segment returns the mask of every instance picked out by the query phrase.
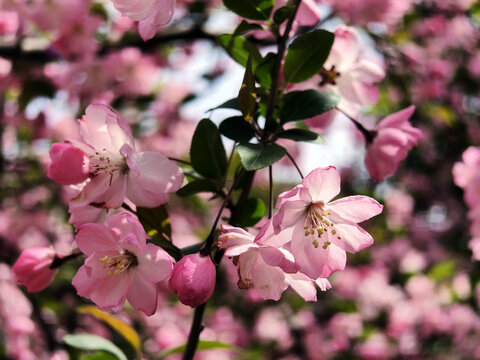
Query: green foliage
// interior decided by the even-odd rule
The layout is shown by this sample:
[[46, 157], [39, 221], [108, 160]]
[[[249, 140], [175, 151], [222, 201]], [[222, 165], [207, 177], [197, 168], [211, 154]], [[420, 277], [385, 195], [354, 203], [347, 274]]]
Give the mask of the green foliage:
[[271, 12], [273, 8], [274, 0], [223, 0], [224, 5], [229, 9], [237, 14], [242, 17], [253, 20], [265, 20], [269, 19]]
[[272, 165], [279, 160], [286, 154], [286, 150], [282, 147], [278, 145], [274, 144], [254, 144], [248, 143], [246, 144], [239, 144], [237, 147], [237, 151], [240, 157], [242, 165], [247, 171], [251, 171], [256, 170]]
[[222, 46], [232, 59], [239, 63], [241, 65], [245, 67], [250, 56], [252, 57], [252, 68], [255, 69], [257, 65], [262, 61], [262, 57], [257, 47], [250, 42], [244, 38], [240, 36], [235, 36], [228, 34], [224, 34], [218, 37], [219, 41], [221, 47]]
[[204, 192], [208, 192], [217, 193], [218, 189], [217, 185], [212, 180], [206, 179], [201, 179], [199, 180], [195, 180], [189, 183], [176, 192], [178, 196], [185, 197], [190, 196], [199, 193]]
[[227, 160], [225, 151], [218, 128], [210, 119], [203, 119], [198, 124], [193, 136], [190, 151], [190, 155], [192, 166], [197, 172], [205, 177], [213, 179], [220, 179], [225, 175], [227, 168]]
[[434, 280], [439, 281], [451, 278], [456, 272], [456, 265], [454, 261], [445, 261], [436, 264], [432, 267], [428, 273], [428, 276], [432, 278]]
[[264, 202], [259, 198], [249, 198], [245, 203], [240, 213], [238, 221], [238, 226], [243, 227], [250, 227], [256, 224], [265, 216], [266, 212], [266, 206]]
[[82, 350], [93, 351], [98, 350], [105, 351], [115, 356], [116, 359], [121, 360], [127, 360], [127, 358], [120, 348], [108, 340], [99, 336], [90, 334], [70, 334], [72, 335], [67, 335], [63, 338], [63, 342], [72, 347]]
[[[197, 350], [203, 350], [224, 349], [228, 349], [238, 351], [242, 350], [226, 343], [221, 342], [213, 340], [200, 340], [198, 343]], [[186, 344], [173, 348], [165, 350], [160, 354], [160, 358], [165, 358], [170, 355], [183, 353], [186, 349]]]
[[298, 36], [289, 47], [285, 58], [284, 69], [284, 77], [286, 83], [296, 83], [304, 81], [308, 79], [317, 73], [322, 69], [324, 63], [327, 59], [334, 40], [334, 34], [325, 30], [318, 29], [311, 32]]
[[318, 133], [309, 130], [296, 128], [294, 129], [290, 129], [279, 132], [277, 136], [280, 138], [289, 139], [295, 141], [301, 141], [308, 142], [317, 141], [320, 137]]
[[76, 308], [79, 313], [89, 314], [93, 316], [99, 320], [104, 322], [125, 338], [132, 346], [136, 352], [140, 352], [141, 348], [141, 341], [139, 336], [135, 329], [130, 326], [122, 321], [111, 315], [98, 309], [96, 306], [90, 305], [87, 305]]
[[249, 122], [252, 120], [252, 114], [254, 113], [256, 106], [256, 97], [255, 80], [253, 75], [252, 68], [251, 57], [249, 57], [247, 61], [246, 68], [244, 76], [241, 87], [239, 91], [238, 98], [238, 108], [242, 113], [245, 120]]
[[236, 117], [231, 117], [224, 120], [220, 124], [219, 129], [221, 134], [237, 142], [247, 142], [254, 136], [254, 132], [251, 125], [240, 116], [234, 116]]
[[181, 252], [171, 241], [171, 228], [169, 216], [165, 206], [161, 206], [154, 209], [138, 207], [136, 212], [139, 220], [150, 238], [149, 242], [161, 247], [163, 249], [170, 255], [178, 261], [182, 257]]
[[268, 53], [262, 60], [255, 70], [255, 78], [259, 84], [266, 88], [270, 88], [272, 81], [272, 75], [276, 59], [276, 55], [273, 53]]
[[290, 17], [292, 16], [295, 10], [295, 5], [293, 4], [289, 4], [276, 10], [273, 16], [273, 20], [276, 25], [280, 25]]
[[320, 92], [313, 90], [306, 90], [304, 91], [297, 91], [291, 92], [285, 95], [283, 101], [283, 105], [280, 111], [279, 117], [282, 124], [292, 121], [307, 119], [319, 115], [335, 108], [338, 104], [340, 97], [334, 93], [324, 92]]
[[233, 36], [239, 36], [243, 35], [248, 32], [254, 30], [262, 30], [263, 28], [260, 24], [252, 23], [250, 23], [244, 20], [242, 20], [233, 33]]

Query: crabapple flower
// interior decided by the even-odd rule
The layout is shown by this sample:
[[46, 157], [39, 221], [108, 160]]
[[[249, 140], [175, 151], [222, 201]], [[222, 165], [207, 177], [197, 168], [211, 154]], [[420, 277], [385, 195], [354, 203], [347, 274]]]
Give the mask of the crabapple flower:
[[58, 270], [56, 269], [51, 269], [50, 266], [55, 257], [55, 251], [51, 248], [32, 248], [24, 250], [13, 266], [12, 269], [19, 283], [27, 287], [28, 292], [37, 292], [46, 288], [53, 280]]
[[172, 275], [168, 283], [169, 287], [178, 297], [183, 304], [193, 307], [199, 306], [204, 303], [210, 298], [214, 291], [216, 279], [216, 271], [215, 266], [209, 256], [203, 256], [197, 253], [185, 256], [175, 264]]
[[149, 316], [155, 313], [157, 306], [157, 284], [171, 275], [173, 264], [171, 257], [161, 248], [151, 243], [146, 243], [146, 234], [142, 226], [136, 218], [126, 213], [112, 215], [107, 221], [107, 225], [96, 224], [92, 223], [81, 226], [75, 238], [76, 243], [81, 251], [88, 256], [83, 266], [82, 265], [71, 282], [79, 295], [90, 299], [103, 311], [118, 311], [122, 309], [126, 299], [135, 308], [142, 311]]
[[48, 167], [47, 172], [47, 176], [51, 179], [62, 185], [70, 185], [84, 182], [89, 177], [88, 162], [88, 157], [80, 150], [70, 144], [54, 143], [51, 148], [49, 154], [52, 161]]
[[388, 116], [384, 119], [375, 127], [374, 132], [375, 136], [372, 142], [368, 144], [365, 159], [365, 163], [368, 171], [373, 178], [378, 181], [383, 181], [386, 176], [394, 174], [396, 172], [399, 162], [405, 159], [409, 151], [422, 137], [422, 132], [418, 129], [413, 127], [408, 120], [412, 115], [415, 109], [414, 105]]
[[271, 221], [268, 221], [255, 236], [242, 229], [222, 224], [221, 233], [218, 239], [218, 247], [225, 250], [225, 256], [232, 257], [238, 269], [239, 280], [237, 284], [240, 289], [248, 289], [253, 287], [263, 299], [279, 300], [282, 294], [289, 286], [299, 294], [306, 301], [317, 301], [315, 283], [324, 291], [331, 288], [330, 282], [325, 278], [312, 279], [306, 275], [297, 271], [293, 256], [287, 250], [266, 245], [260, 245], [256, 242], [263, 237], [268, 237], [270, 232], [272, 232]]
[[[289, 246], [299, 271], [313, 279], [329, 277], [335, 271], [344, 269], [346, 260], [346, 252], [355, 253], [373, 244], [373, 238], [362, 228], [356, 224], [381, 213], [383, 206], [373, 199], [365, 196], [351, 196], [330, 202], [340, 191], [340, 176], [335, 167], [315, 169], [303, 179], [302, 184], [297, 186], [290, 190], [279, 195], [276, 206], [279, 210], [272, 218], [275, 242], [280, 246]], [[269, 240], [267, 236], [264, 240], [260, 239], [257, 243], [264, 243]]]
[[345, 105], [345, 102], [363, 105], [370, 105], [376, 103], [379, 95], [379, 91], [375, 83], [381, 81], [385, 76], [385, 72], [383, 63], [374, 57], [361, 50], [362, 46], [358, 32], [354, 28], [341, 25], [334, 31], [335, 39], [328, 58], [320, 74], [321, 78], [320, 86], [324, 86], [329, 90], [339, 94], [342, 98], [342, 102], [339, 107], [351, 109]]
[[151, 39], [155, 34], [158, 28], [167, 24], [172, 18], [175, 7], [175, 0], [139, 0], [135, 1], [129, 0], [112, 0], [115, 8], [120, 11], [121, 14], [128, 17], [134, 21], [139, 21], [139, 31], [140, 35], [144, 41]]
[[156, 207], [169, 201], [168, 193], [178, 190], [183, 182], [183, 173], [177, 165], [159, 153], [151, 152], [137, 152], [132, 134], [127, 122], [109, 107], [97, 104], [88, 106], [84, 117], [79, 121], [81, 139], [70, 139], [68, 144], [53, 144], [50, 154], [52, 161], [49, 167], [49, 177], [64, 184], [82, 182], [86, 173], [85, 167], [88, 168], [89, 180], [78, 196], [70, 201], [77, 206], [86, 206], [93, 203], [97, 206], [108, 208], [115, 208], [120, 207], [126, 197], [138, 206], [147, 207]]

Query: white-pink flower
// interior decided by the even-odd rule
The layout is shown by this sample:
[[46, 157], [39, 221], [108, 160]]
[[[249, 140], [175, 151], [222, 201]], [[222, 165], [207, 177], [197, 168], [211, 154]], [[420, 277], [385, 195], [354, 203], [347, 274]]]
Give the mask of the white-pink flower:
[[305, 301], [316, 301], [316, 283], [322, 291], [332, 288], [328, 280], [323, 278], [313, 279], [302, 273], [298, 272], [292, 254], [284, 249], [266, 245], [259, 245], [257, 241], [272, 232], [271, 221], [268, 221], [255, 237], [243, 229], [222, 224], [222, 229], [217, 243], [218, 247], [225, 250], [225, 256], [233, 257], [238, 269], [239, 278], [238, 283], [239, 288], [244, 289], [254, 288], [263, 299], [279, 300], [282, 294], [289, 286], [297, 292]]
[[93, 224], [86, 224], [82, 226], [76, 236], [75, 240], [80, 250], [88, 256], [83, 266], [79, 269], [72, 282], [79, 295], [90, 299], [103, 311], [118, 311], [122, 309], [126, 299], [135, 308], [142, 311], [147, 315], [152, 315], [157, 309], [157, 284], [171, 275], [173, 264], [171, 257], [161, 248], [151, 243], [146, 243], [146, 234], [141, 224], [131, 214], [123, 213], [108, 218], [107, 225]]
[[372, 142], [368, 144], [365, 159], [365, 163], [368, 171], [373, 178], [379, 181], [383, 181], [386, 176], [394, 174], [396, 172], [399, 162], [405, 159], [410, 149], [417, 144], [418, 140], [422, 138], [422, 132], [410, 124], [409, 120], [415, 109], [414, 105], [388, 116], [376, 125], [374, 132], [375, 136]]
[[[346, 252], [355, 253], [373, 244], [373, 238], [362, 228], [356, 224], [381, 213], [383, 206], [373, 199], [365, 196], [351, 196], [330, 202], [340, 191], [340, 175], [334, 167], [317, 168], [304, 178], [301, 185], [279, 195], [276, 206], [279, 210], [272, 219], [275, 243], [279, 246], [289, 247], [299, 271], [313, 279], [329, 277], [335, 271], [344, 270], [346, 259]], [[258, 241], [259, 244], [273, 241], [267, 237]]]
[[[343, 101], [361, 105], [370, 105], [378, 102], [379, 91], [376, 83], [382, 80], [385, 76], [385, 72], [383, 63], [369, 53], [365, 52], [357, 31], [354, 28], [342, 25], [335, 30], [335, 40], [327, 60], [324, 65], [324, 69], [321, 74], [322, 80], [322, 84], [326, 85], [328, 89], [337, 93], [341, 96]], [[340, 103], [340, 108], [346, 108], [345, 104]]]
[[[104, 105], [90, 105], [86, 110], [86, 115], [79, 120], [81, 140], [69, 139], [70, 144], [79, 151], [75, 152], [69, 147], [65, 150], [57, 144], [53, 145], [51, 153], [52, 162], [49, 168], [49, 176], [54, 173], [53, 179], [63, 184], [76, 184], [85, 172], [84, 168], [87, 167], [90, 178], [88, 182], [77, 197], [71, 200], [75, 206], [86, 206], [90, 204], [107, 208], [120, 207], [126, 197], [138, 206], [147, 207], [154, 207], [167, 203], [169, 199], [168, 193], [178, 190], [183, 182], [183, 174], [181, 170], [176, 164], [157, 152], [136, 152], [135, 143], [128, 123], [110, 108]], [[68, 174], [60, 172], [61, 168], [66, 168], [71, 175], [70, 180]], [[81, 151], [85, 156], [83, 162], [78, 160], [83, 158], [77, 153]], [[77, 171], [71, 167], [78, 167]]]
[[134, 21], [139, 21], [139, 31], [140, 35], [144, 41], [151, 39], [155, 34], [158, 28], [168, 23], [172, 18], [175, 7], [175, 0], [112, 0], [115, 8], [120, 11], [121, 14], [128, 17]]

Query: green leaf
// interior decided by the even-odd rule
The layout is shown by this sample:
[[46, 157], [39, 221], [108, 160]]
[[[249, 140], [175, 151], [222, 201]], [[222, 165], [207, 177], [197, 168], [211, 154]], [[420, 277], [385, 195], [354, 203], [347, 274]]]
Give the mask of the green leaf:
[[202, 192], [208, 192], [217, 193], [218, 189], [217, 185], [212, 181], [207, 179], [203, 179], [199, 180], [195, 180], [189, 183], [176, 192], [178, 196], [185, 197], [193, 195]]
[[266, 208], [265, 204], [261, 199], [257, 198], [249, 198], [245, 203], [239, 216], [238, 223], [238, 227], [248, 227], [253, 226], [264, 217], [266, 212]]
[[428, 272], [428, 276], [437, 281], [439, 281], [451, 278], [456, 272], [456, 265], [454, 261], [450, 260], [451, 261], [445, 261], [438, 263]]
[[96, 306], [90, 305], [83, 306], [79, 306], [76, 310], [80, 313], [89, 314], [102, 321], [106, 323], [125, 338], [132, 346], [139, 353], [141, 349], [141, 341], [139, 336], [133, 328], [122, 321], [111, 315], [98, 309]]
[[[198, 343], [197, 350], [201, 350], [224, 349], [229, 349], [239, 351], [240, 349], [232, 346], [228, 344], [217, 341], [211, 340], [200, 340]], [[186, 344], [180, 346], [165, 350], [161, 352], [160, 357], [163, 358], [173, 354], [178, 354], [183, 353], [186, 349]]]
[[293, 41], [289, 47], [285, 58], [284, 69], [284, 77], [286, 83], [296, 83], [304, 81], [308, 79], [317, 73], [322, 69], [324, 63], [327, 59], [334, 40], [334, 34], [325, 30], [319, 29], [299, 36]]
[[104, 351], [100, 351], [95, 353], [82, 356], [81, 356], [80, 360], [117, 360], [117, 358], [116, 356]]
[[165, 206], [161, 206], [154, 209], [138, 207], [136, 213], [145, 230], [150, 238], [149, 242], [161, 247], [163, 249], [170, 255], [178, 261], [182, 257], [180, 249], [175, 246], [171, 241], [171, 228], [169, 216]]
[[295, 128], [296, 129], [290, 129], [282, 131], [277, 134], [278, 138], [289, 139], [295, 141], [301, 141], [310, 142], [315, 141], [319, 138], [319, 134], [308, 130]]
[[248, 23], [247, 21], [243, 20], [242, 20], [233, 33], [233, 36], [240, 36], [250, 31], [255, 30], [263, 30], [263, 28], [260, 24], [252, 23]]
[[265, 145], [248, 143], [246, 144], [239, 144], [237, 147], [237, 151], [240, 157], [243, 166], [247, 171], [251, 171], [260, 169], [269, 166], [273, 164], [279, 160], [286, 154], [286, 150], [282, 147], [275, 144], [269, 144]]
[[203, 119], [198, 124], [193, 136], [190, 151], [190, 155], [192, 166], [197, 172], [205, 177], [215, 179], [219, 179], [223, 177], [227, 169], [227, 160], [225, 151], [218, 128], [210, 119]]
[[108, 340], [99, 336], [90, 334], [70, 334], [72, 335], [67, 335], [63, 338], [63, 342], [70, 346], [78, 349], [91, 351], [98, 350], [102, 350], [115, 355], [117, 359], [122, 360], [127, 360], [127, 358], [123, 352], [114, 344]]
[[273, 16], [273, 20], [276, 25], [280, 25], [286, 20], [293, 15], [293, 14], [295, 10], [295, 5], [291, 4], [282, 7], [276, 10]]
[[162, 233], [166, 234], [169, 237], [171, 237], [171, 226], [169, 217], [165, 206], [160, 206], [156, 208], [146, 208], [138, 207], [136, 212], [138, 217], [140, 221], [143, 225], [147, 232], [153, 229], [155, 229]]
[[313, 90], [308, 90], [304, 91], [294, 91], [285, 95], [283, 99], [283, 105], [280, 111], [279, 117], [282, 124], [292, 121], [307, 119], [319, 115], [335, 108], [338, 104], [340, 97], [334, 93], [324, 92], [320, 92]]
[[224, 5], [229, 9], [244, 18], [255, 20], [267, 20], [270, 16], [273, 6], [274, 0], [223, 0]]
[[228, 34], [224, 34], [219, 36], [219, 40], [220, 44], [232, 58], [241, 65], [245, 67], [247, 63], [249, 56], [253, 57], [252, 58], [252, 67], [254, 70], [260, 62], [262, 57], [258, 49], [250, 42], [244, 38], [240, 36], [235, 36]]
[[272, 53], [268, 53], [262, 60], [260, 64], [257, 67], [255, 71], [255, 78], [259, 84], [268, 89], [271, 85], [272, 79], [272, 74], [275, 66], [276, 54]]
[[254, 135], [253, 129], [249, 123], [245, 121], [243, 117], [239, 116], [234, 116], [236, 117], [231, 117], [224, 120], [220, 124], [219, 129], [221, 134], [237, 142], [248, 142]]
[[210, 111], [222, 108], [233, 109], [238, 110], [238, 99], [236, 98], [232, 98], [234, 99], [230, 99], [218, 106], [214, 108], [209, 109], [208, 111]]
[[239, 91], [238, 98], [238, 106], [243, 115], [245, 120], [249, 122], [251, 121], [253, 112], [255, 111], [256, 105], [256, 97], [255, 80], [253, 75], [252, 68], [251, 57], [249, 57], [247, 61], [246, 68], [244, 76], [241, 87]]

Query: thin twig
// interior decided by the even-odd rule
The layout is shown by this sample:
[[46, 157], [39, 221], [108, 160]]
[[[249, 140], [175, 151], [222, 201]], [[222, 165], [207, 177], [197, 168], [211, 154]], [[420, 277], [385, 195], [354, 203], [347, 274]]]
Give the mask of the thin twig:
[[336, 110], [337, 110], [343, 114], [353, 122], [353, 123], [362, 134], [364, 137], [367, 143], [368, 144], [372, 143], [376, 135], [376, 131], [367, 129], [359, 122], [350, 115], [341, 109], [337, 107], [336, 106]]
[[277, 92], [282, 61], [283, 59], [286, 48], [286, 46], [292, 26], [302, 0], [296, 0], [294, 12], [291, 17], [288, 21], [283, 35], [282, 37], [277, 39], [278, 47], [278, 51], [276, 59], [274, 66], [274, 70], [272, 76], [272, 83], [270, 88], [270, 92], [267, 105], [266, 120], [266, 127], [272, 119], [277, 99]]
[[212, 245], [214, 241], [216, 228], [221, 217], [222, 213], [230, 198], [237, 184], [244, 172], [243, 169], [237, 176], [234, 181], [230, 189], [226, 195], [218, 212], [209, 234], [207, 238], [204, 246], [199, 252], [200, 254], [205, 256], [210, 255]]
[[269, 208], [268, 217], [269, 219], [272, 217], [273, 205], [273, 181], [272, 170], [272, 166], [269, 166]]
[[304, 177], [299, 167], [294, 159], [288, 151], [287, 150], [286, 154], [289, 158], [297, 170], [301, 178], [303, 179]]
[[192, 166], [192, 164], [190, 162], [180, 159], [172, 157], [168, 157], [168, 159], [173, 161], [181, 163], [187, 165]]

